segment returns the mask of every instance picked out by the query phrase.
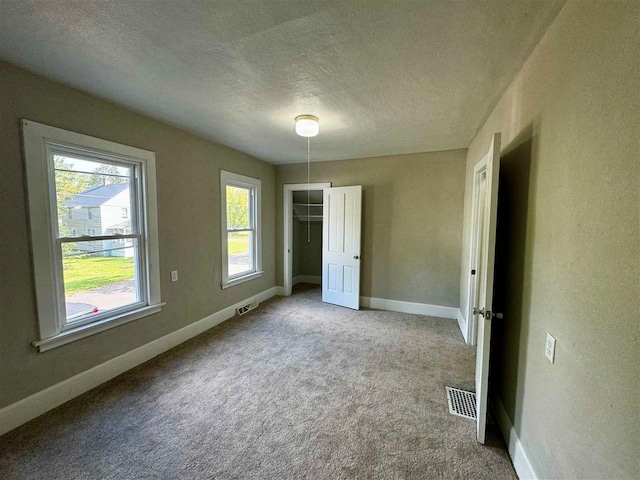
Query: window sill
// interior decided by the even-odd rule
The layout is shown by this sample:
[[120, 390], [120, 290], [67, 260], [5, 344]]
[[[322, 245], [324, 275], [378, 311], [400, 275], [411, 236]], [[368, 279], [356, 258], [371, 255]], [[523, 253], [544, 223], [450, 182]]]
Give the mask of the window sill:
[[115, 327], [159, 312], [166, 303], [161, 303], [155, 305], [147, 306], [93, 323], [80, 326], [63, 332], [57, 335], [45, 339], [32, 342], [33, 346], [37, 347], [39, 352], [43, 352], [89, 336]]
[[244, 276], [231, 279], [221, 284], [222, 290], [236, 285], [242, 283], [258, 278], [262, 276], [264, 272], [259, 270], [258, 272], [254, 272]]

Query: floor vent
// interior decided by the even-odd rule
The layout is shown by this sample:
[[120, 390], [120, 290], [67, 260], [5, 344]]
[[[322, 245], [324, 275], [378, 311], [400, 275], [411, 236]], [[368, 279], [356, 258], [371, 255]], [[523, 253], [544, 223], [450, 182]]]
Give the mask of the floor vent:
[[475, 393], [454, 388], [446, 387], [449, 409], [450, 414], [475, 420], [477, 418], [476, 405], [476, 397]]
[[236, 308], [236, 311], [237, 315], [243, 315], [256, 308], [259, 304], [254, 298], [253, 300], [251, 300], [247, 303], [243, 305]]

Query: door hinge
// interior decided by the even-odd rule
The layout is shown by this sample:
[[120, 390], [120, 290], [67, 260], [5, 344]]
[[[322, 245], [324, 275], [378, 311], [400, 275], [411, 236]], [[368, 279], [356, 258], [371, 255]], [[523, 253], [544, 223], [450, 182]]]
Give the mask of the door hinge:
[[471, 270], [471, 275], [475, 275], [476, 274], [476, 270], [474, 269]]

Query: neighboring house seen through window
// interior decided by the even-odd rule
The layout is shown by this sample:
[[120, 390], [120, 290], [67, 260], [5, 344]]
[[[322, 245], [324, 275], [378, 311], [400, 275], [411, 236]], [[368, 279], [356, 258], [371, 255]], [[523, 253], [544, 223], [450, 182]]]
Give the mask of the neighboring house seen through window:
[[[154, 153], [27, 121], [23, 124], [34, 260], [40, 336], [34, 343], [42, 351], [156, 312], [161, 309], [159, 285]], [[53, 200], [49, 214], [55, 221], [50, 223], [45, 212], [49, 197]], [[132, 211], [132, 217], [123, 220], [124, 211]], [[47, 185], [49, 191], [42, 192], [41, 185]]]
[[222, 235], [222, 289], [262, 276], [261, 265], [260, 195], [261, 185], [260, 180], [224, 171], [221, 171]]

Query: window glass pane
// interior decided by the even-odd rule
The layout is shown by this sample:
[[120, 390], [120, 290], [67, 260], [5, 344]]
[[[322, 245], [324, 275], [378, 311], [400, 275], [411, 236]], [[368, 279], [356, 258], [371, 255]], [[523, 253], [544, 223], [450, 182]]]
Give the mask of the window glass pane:
[[253, 232], [228, 232], [228, 274], [230, 277], [253, 270], [253, 251], [252, 246]]
[[79, 235], [87, 235], [89, 230], [94, 235], [120, 234], [127, 230], [131, 232], [130, 216], [131, 208], [131, 190], [132, 168], [127, 166], [119, 166], [54, 154], [55, 181], [59, 237], [69, 237]]
[[246, 229], [251, 228], [250, 207], [250, 189], [227, 185], [226, 190], [227, 225], [227, 230], [236, 229]]
[[136, 258], [138, 254], [137, 239], [116, 239], [84, 242], [62, 242], [64, 292], [67, 315], [67, 322], [83, 320], [90, 316], [109, 310], [122, 307], [139, 301], [137, 266]]

